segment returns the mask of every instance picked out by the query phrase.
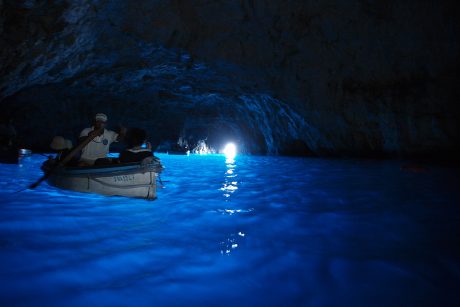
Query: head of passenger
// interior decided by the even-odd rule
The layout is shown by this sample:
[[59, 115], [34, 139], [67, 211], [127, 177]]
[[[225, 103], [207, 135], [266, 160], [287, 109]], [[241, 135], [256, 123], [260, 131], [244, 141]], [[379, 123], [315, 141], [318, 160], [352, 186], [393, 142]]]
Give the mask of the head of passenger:
[[71, 149], [72, 147], [72, 142], [69, 140], [61, 136], [55, 136], [52, 141], [50, 145], [51, 149], [52, 149], [57, 152], [58, 152]]
[[95, 129], [105, 128], [108, 119], [106, 114], [101, 113], [97, 113], [94, 118], [93, 125]]

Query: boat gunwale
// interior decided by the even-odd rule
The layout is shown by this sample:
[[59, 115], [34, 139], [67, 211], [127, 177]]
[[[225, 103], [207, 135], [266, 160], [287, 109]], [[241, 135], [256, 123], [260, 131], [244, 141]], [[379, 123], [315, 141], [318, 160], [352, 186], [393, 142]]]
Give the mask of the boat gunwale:
[[50, 176], [56, 176], [65, 177], [72, 178], [70, 177], [77, 178], [96, 178], [109, 177], [138, 174], [151, 173], [153, 173], [158, 174], [159, 172], [152, 169], [150, 169], [136, 168], [136, 169], [105, 172], [98, 172], [94, 173], [88, 172], [83, 173], [83, 172], [79, 173], [61, 172], [55, 172]]
[[144, 164], [137, 162], [130, 163], [119, 165], [90, 166], [88, 167], [65, 167], [59, 168], [54, 171], [52, 175], [67, 176], [75, 176], [79, 177], [83, 176], [94, 175], [100, 177], [115, 176], [127, 174], [140, 173], [152, 172], [157, 173], [161, 172], [161, 164]]

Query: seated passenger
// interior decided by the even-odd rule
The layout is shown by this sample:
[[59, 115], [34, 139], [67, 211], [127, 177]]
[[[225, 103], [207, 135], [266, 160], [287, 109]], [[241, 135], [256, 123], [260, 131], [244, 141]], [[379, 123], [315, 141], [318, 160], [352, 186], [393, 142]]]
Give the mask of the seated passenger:
[[[57, 154], [55, 158], [55, 161], [59, 162], [61, 161], [70, 153], [73, 146], [71, 141], [61, 136], [55, 136], [52, 141], [50, 145], [51, 149], [53, 149]], [[71, 160], [66, 164], [68, 165], [75, 166], [78, 164], [79, 156], [75, 156], [71, 158]]]
[[[150, 143], [146, 142], [147, 136], [145, 130], [138, 128], [131, 128], [126, 135], [126, 141], [128, 144], [129, 148], [120, 153], [119, 159], [120, 163], [139, 162], [148, 157], [153, 157], [153, 152], [152, 154]], [[146, 148], [143, 148], [143, 143], [147, 144]]]
[[111, 159], [107, 157], [110, 145], [114, 142], [118, 142], [119, 140], [123, 139], [125, 131], [125, 127], [120, 127], [120, 133], [105, 129], [107, 122], [107, 115], [101, 113], [97, 113], [94, 118], [92, 127], [86, 128], [81, 132], [79, 141], [82, 142], [86, 139], [91, 132], [99, 129], [103, 129], [98, 136], [97, 136], [92, 140], [83, 148], [79, 164], [81, 166], [104, 165], [112, 163]]

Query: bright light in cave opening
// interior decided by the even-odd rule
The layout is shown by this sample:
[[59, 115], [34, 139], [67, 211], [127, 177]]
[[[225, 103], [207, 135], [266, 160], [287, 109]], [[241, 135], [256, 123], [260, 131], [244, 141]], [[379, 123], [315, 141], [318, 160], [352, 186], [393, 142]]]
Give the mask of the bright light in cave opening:
[[235, 157], [236, 155], [236, 146], [232, 143], [228, 143], [225, 147], [223, 151], [227, 159], [231, 159]]

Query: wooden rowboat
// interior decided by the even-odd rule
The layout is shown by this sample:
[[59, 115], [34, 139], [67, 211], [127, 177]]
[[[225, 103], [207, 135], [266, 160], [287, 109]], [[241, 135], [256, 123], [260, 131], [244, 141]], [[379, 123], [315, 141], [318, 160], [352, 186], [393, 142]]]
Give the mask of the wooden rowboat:
[[[139, 163], [133, 163], [119, 164], [104, 166], [76, 167], [60, 167], [53, 169], [51, 175], [46, 179], [49, 184], [58, 188], [80, 192], [91, 193], [95, 193], [108, 196], [120, 196], [149, 199], [150, 200], [156, 199], [157, 195], [156, 190], [156, 183], [157, 177], [163, 168], [159, 160], [148, 158]], [[43, 164], [42, 168], [45, 173], [52, 168], [52, 162], [47, 161]]]

